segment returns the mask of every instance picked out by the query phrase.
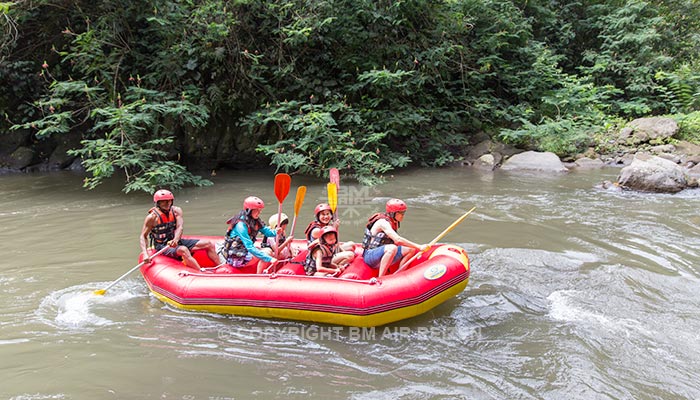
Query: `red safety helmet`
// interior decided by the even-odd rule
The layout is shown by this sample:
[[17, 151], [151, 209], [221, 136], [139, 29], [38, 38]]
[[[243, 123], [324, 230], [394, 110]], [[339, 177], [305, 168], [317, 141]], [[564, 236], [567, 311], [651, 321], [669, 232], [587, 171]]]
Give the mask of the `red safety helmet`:
[[265, 206], [263, 201], [259, 198], [255, 196], [250, 196], [246, 198], [245, 199], [243, 203], [243, 208], [246, 209], [252, 210], [257, 209], [263, 209]]
[[323, 238], [325, 234], [331, 233], [335, 234], [336, 240], [337, 242], [338, 238], [338, 233], [336, 228], [331, 225], [327, 225], [329, 226], [324, 226], [321, 230], [319, 237], [324, 243], [325, 241]]
[[172, 192], [162, 189], [157, 191], [156, 191], [153, 196], [153, 200], [155, 204], [159, 201], [168, 200], [174, 200], [174, 196], [173, 196]]
[[386, 213], [404, 212], [407, 210], [407, 206], [405, 202], [399, 199], [390, 199], [386, 204]]
[[318, 214], [322, 212], [327, 210], [332, 212], [332, 210], [329, 204], [325, 203], [320, 203], [322, 204], [319, 204], [315, 207], [314, 214], [317, 218], [318, 216]]

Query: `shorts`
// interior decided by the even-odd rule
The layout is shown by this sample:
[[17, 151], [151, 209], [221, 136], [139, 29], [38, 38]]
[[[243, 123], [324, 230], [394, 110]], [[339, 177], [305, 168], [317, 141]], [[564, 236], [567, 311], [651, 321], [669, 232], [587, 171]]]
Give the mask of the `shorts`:
[[[365, 249], [363, 254], [363, 258], [366, 264], [372, 268], [375, 269], [379, 268], [380, 262], [384, 254], [385, 250], [385, 245], [384, 245], [371, 249]], [[390, 265], [391, 265], [399, 261], [402, 257], [402, 247], [398, 245], [398, 249]]]
[[[177, 247], [183, 246], [187, 247], [192, 252], [192, 248], [200, 241], [197, 239], [182, 239], [178, 241], [178, 246], [176, 247], [170, 247], [161, 254], [175, 259], [182, 260], [182, 257], [178, 256], [177, 253]], [[162, 244], [157, 244], [155, 248], [157, 251], [168, 245], [165, 243]]]

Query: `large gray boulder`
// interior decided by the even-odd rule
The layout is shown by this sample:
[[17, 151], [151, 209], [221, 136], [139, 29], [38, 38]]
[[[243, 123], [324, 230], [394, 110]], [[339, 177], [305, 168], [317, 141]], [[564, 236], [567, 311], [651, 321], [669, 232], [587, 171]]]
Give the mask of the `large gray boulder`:
[[655, 143], [661, 143], [675, 135], [679, 129], [678, 125], [675, 120], [670, 118], [658, 117], [650, 117], [636, 119], [630, 122], [627, 127], [623, 128], [620, 132], [619, 137], [619, 142], [631, 145], [635, 145], [648, 142]]
[[599, 159], [593, 159], [586, 157], [582, 157], [574, 162], [574, 168], [581, 170], [600, 169], [605, 167], [605, 164]]
[[563, 173], [568, 172], [568, 170], [556, 154], [549, 152], [543, 152], [527, 151], [522, 153], [516, 154], [507, 159], [503, 164], [501, 168], [502, 170], [511, 171], [533, 171], [550, 172]]
[[670, 193], [676, 193], [688, 187], [689, 183], [682, 168], [673, 162], [663, 158], [646, 154], [637, 154], [631, 164], [622, 169], [618, 178], [618, 182], [623, 188], [649, 192]]

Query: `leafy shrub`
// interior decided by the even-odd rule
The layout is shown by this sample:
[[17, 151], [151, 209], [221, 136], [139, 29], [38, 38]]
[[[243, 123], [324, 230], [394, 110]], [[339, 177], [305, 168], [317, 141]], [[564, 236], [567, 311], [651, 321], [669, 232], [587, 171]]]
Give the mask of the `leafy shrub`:
[[693, 143], [700, 144], [700, 111], [696, 111], [691, 113], [671, 116], [679, 123], [679, 131], [675, 137], [680, 140], [685, 140]]

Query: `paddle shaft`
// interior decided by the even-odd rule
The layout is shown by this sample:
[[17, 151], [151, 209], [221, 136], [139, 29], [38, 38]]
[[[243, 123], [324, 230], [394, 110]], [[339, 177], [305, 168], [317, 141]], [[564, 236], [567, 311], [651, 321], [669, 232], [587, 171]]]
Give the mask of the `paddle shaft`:
[[405, 267], [411, 264], [415, 259], [419, 258], [422, 254], [428, 250], [447, 234], [463, 221], [474, 211], [476, 207], [474, 207], [461, 216], [431, 241], [424, 249], [420, 251], [407, 261], [408, 262], [403, 263], [395, 273], [401, 271]]
[[294, 214], [291, 228], [290, 232], [290, 236], [294, 237], [294, 230], [296, 225], [297, 217], [300, 211], [301, 207], [303, 203], [306, 192], [306, 186], [300, 186], [297, 190], [295, 201], [294, 210]]
[[[115, 280], [104, 289], [95, 291], [96, 294], [103, 294], [117, 283], [136, 270], [145, 264], [146, 264], [146, 261], [143, 261], [131, 269]], [[166, 245], [160, 250], [155, 253], [148, 258], [152, 259], [154, 257], [159, 255], [170, 247]]]
[[[277, 224], [278, 229], [281, 225], [281, 218], [283, 201], [287, 196], [289, 192], [290, 188], [291, 178], [288, 174], [280, 173], [275, 176], [274, 185], [274, 191], [279, 203], [278, 211]], [[279, 257], [279, 248], [275, 253], [275, 258]]]

